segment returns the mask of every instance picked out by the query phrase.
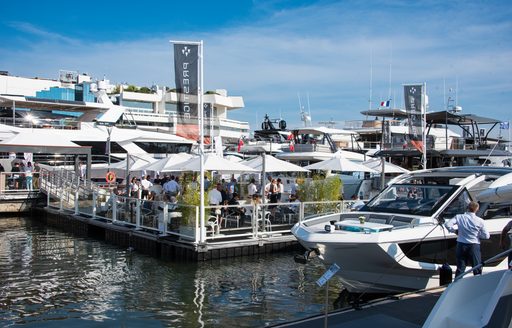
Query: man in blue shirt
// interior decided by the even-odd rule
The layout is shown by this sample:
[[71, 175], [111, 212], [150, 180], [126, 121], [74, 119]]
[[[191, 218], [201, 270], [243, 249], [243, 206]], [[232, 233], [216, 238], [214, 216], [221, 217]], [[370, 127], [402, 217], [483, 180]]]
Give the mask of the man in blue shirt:
[[[479, 208], [479, 204], [473, 201], [468, 204], [468, 210], [466, 213], [457, 215], [446, 223], [445, 225], [448, 231], [456, 233], [457, 235], [456, 257], [457, 269], [455, 275], [457, 277], [465, 271], [466, 263], [470, 263], [473, 267], [477, 265], [481, 262], [480, 239], [489, 239], [490, 235], [485, 227], [484, 220], [475, 214]], [[474, 275], [481, 274], [482, 272], [482, 268], [473, 271]], [[453, 227], [457, 224], [457, 228]]]

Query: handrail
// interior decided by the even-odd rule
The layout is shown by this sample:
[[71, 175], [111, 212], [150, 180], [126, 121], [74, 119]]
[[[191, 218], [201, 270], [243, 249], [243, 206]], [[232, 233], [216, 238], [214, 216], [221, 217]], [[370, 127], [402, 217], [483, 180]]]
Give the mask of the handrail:
[[459, 275], [460, 276], [455, 277], [454, 282], [460, 279], [467, 274], [481, 268], [487, 264], [501, 257], [506, 256], [510, 253], [512, 252], [512, 248], [509, 249], [494, 256], [482, 262], [470, 269], [466, 271]]
[[[93, 219], [107, 220], [112, 223], [126, 224], [137, 229], [146, 229], [163, 235], [170, 234], [196, 242], [200, 240], [199, 235], [204, 234], [206, 240], [218, 238], [219, 232], [215, 233], [208, 224], [200, 226], [198, 214], [199, 206], [178, 203], [174, 204], [160, 200], [142, 200], [137, 197], [127, 197], [115, 194], [108, 188], [102, 188], [94, 183], [82, 180], [76, 172], [64, 169], [53, 171], [41, 169], [41, 190], [47, 194], [48, 207], [57, 207], [61, 211], [71, 211], [77, 214], [91, 215]], [[205, 206], [205, 210], [209, 214], [212, 210], [219, 209], [225, 211], [219, 219], [219, 231], [225, 229], [230, 231], [230, 237], [239, 237], [256, 239], [267, 238], [274, 235], [279, 236], [290, 231], [290, 224], [303, 221], [305, 216], [314, 213], [318, 213], [327, 210], [333, 213], [346, 211], [348, 202], [342, 201], [323, 201], [325, 202], [277, 203], [252, 204]], [[227, 210], [235, 207], [246, 208], [247, 217], [230, 218]], [[164, 209], [172, 204], [176, 208], [175, 212], [181, 212], [178, 220], [176, 215], [172, 217], [172, 224], [179, 224], [168, 230], [171, 220], [170, 213]], [[259, 221], [261, 211], [268, 213], [272, 219], [271, 225], [265, 220]], [[154, 208], [161, 205], [162, 213]], [[245, 223], [245, 227], [239, 227], [239, 223]], [[294, 207], [292, 213], [286, 210]], [[193, 228], [193, 232], [186, 229], [189, 227]], [[142, 210], [143, 204], [148, 206]], [[122, 206], [127, 208], [122, 211]], [[51, 203], [50, 198], [54, 199]]]

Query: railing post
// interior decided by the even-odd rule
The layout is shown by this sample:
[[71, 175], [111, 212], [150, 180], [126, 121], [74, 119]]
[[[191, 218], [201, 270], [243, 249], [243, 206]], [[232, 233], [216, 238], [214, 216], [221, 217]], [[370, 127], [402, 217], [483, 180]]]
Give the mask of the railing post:
[[92, 217], [94, 220], [96, 216], [97, 206], [96, 208], [97, 195], [96, 191], [93, 191], [92, 196]]
[[[206, 242], [206, 236], [207, 232], [206, 229], [206, 224], [208, 217], [205, 213], [205, 219], [203, 223], [200, 227], [200, 240], [198, 241], [202, 241], [204, 243], [205, 240]], [[200, 221], [199, 223], [201, 223]]]
[[78, 186], [75, 190], [74, 200], [75, 206], [75, 213], [73, 214], [78, 215], [79, 213], [79, 191]]
[[304, 218], [304, 202], [301, 202], [299, 208], [299, 222], [302, 222]]
[[45, 188], [47, 193], [47, 208], [51, 207], [50, 206], [50, 201], [51, 197], [50, 196], [51, 192], [48, 187], [48, 183]]
[[167, 234], [168, 218], [168, 204], [166, 201], [165, 204], [163, 208], [163, 229], [162, 234], [165, 235]]
[[257, 238], [258, 228], [258, 221], [259, 207], [257, 204], [253, 204], [252, 218], [251, 221], [252, 226], [253, 230], [253, 238]]
[[60, 190], [60, 194], [59, 201], [60, 199], [59, 207], [59, 211], [63, 211], [63, 206], [64, 190], [64, 185], [61, 180], [60, 182], [60, 186], [61, 186]]
[[137, 199], [136, 206], [136, 221], [135, 219], [136, 229], [139, 230], [140, 228], [140, 221], [141, 213], [140, 209], [141, 205], [141, 200], [139, 199]]
[[200, 208], [201, 207], [197, 206], [194, 208], [196, 209], [195, 214], [195, 220], [194, 237], [194, 242], [196, 242], [196, 244], [199, 240], [198, 237], [202, 232], [203, 231], [199, 229], [199, 214]]
[[[112, 216], [111, 221], [113, 224], [116, 220], [117, 222], [117, 206], [116, 195], [113, 195], [112, 210]], [[127, 202], [128, 200], [126, 199], [125, 201]]]

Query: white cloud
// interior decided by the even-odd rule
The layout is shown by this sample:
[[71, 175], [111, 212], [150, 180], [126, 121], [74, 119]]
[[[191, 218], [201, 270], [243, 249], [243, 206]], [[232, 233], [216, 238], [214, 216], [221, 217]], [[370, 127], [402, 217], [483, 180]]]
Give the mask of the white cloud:
[[[254, 126], [256, 114], [260, 120], [265, 113], [281, 113], [293, 124], [299, 124], [297, 93], [309, 94], [314, 121], [333, 119], [337, 121], [362, 118], [358, 111], [368, 108], [370, 72], [370, 53], [373, 53], [373, 103], [388, 97], [390, 61], [391, 65], [392, 95], [398, 106], [402, 102], [401, 84], [412, 82], [427, 82], [432, 110], [443, 107], [443, 79], [452, 88], [458, 78], [460, 88], [459, 99], [461, 103], [468, 102], [467, 111], [487, 110], [477, 114], [505, 118], [510, 116], [507, 105], [512, 102], [510, 89], [512, 82], [510, 20], [504, 18], [510, 10], [504, 5], [499, 8], [473, 6], [458, 2], [443, 5], [435, 1], [420, 4], [388, 2], [346, 2], [304, 7], [276, 12], [261, 20], [248, 22], [244, 25], [192, 35], [155, 36], [149, 39], [114, 42], [79, 42], [59, 33], [47, 32], [29, 24], [16, 23], [16, 28], [40, 37], [24, 50], [4, 48], [0, 53], [0, 63], [3, 68], [23, 76], [56, 76], [59, 69], [76, 69], [99, 78], [104, 75], [114, 81], [145, 85], [174, 85], [170, 39], [203, 39], [205, 43], [205, 89], [226, 88], [230, 94], [244, 96], [246, 109], [234, 112], [232, 117], [250, 121]], [[494, 107], [486, 108], [490, 100]], [[257, 10], [271, 10], [259, 6]], [[497, 17], [496, 10], [503, 16]]]

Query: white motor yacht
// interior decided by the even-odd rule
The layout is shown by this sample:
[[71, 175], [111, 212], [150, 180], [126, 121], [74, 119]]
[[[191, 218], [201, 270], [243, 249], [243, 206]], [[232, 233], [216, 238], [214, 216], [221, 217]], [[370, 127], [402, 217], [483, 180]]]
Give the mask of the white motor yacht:
[[[126, 129], [114, 127], [110, 128], [92, 123], [82, 123], [79, 129], [25, 128], [16, 127], [9, 125], [0, 124], [0, 144], [17, 145], [27, 145], [36, 146], [40, 145], [61, 146], [90, 146], [92, 155], [101, 159], [106, 163], [107, 145], [107, 140], [110, 140], [110, 155], [117, 158], [125, 158], [127, 154], [150, 157], [162, 158], [173, 153], [189, 153], [193, 145], [193, 142], [181, 137], [164, 133], [153, 132], [136, 129]], [[49, 154], [53, 156], [57, 154]]]
[[[512, 219], [512, 194], [510, 186], [512, 182], [512, 169], [503, 167], [452, 167], [417, 171], [403, 174], [391, 181], [386, 188], [357, 212], [322, 215], [298, 223], [292, 228], [292, 232], [303, 246], [312, 254], [316, 254], [327, 266], [336, 263], [342, 268], [337, 273], [348, 292], [392, 293], [433, 287], [439, 285], [439, 269], [447, 262], [455, 273], [455, 255], [456, 235], [447, 231], [442, 224], [457, 214], [465, 212], [467, 205], [472, 200], [481, 200], [478, 215], [484, 219], [491, 238], [481, 242], [482, 260], [486, 260], [499, 252], [499, 240], [501, 231], [508, 221]], [[507, 268], [507, 260], [503, 258], [492, 262], [484, 268], [484, 272]]]

